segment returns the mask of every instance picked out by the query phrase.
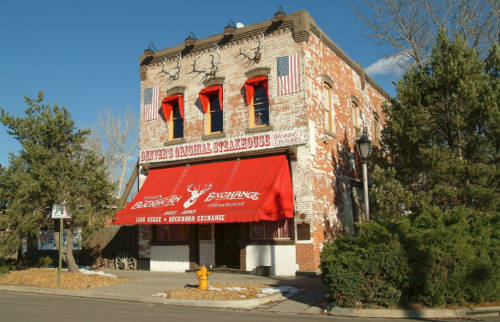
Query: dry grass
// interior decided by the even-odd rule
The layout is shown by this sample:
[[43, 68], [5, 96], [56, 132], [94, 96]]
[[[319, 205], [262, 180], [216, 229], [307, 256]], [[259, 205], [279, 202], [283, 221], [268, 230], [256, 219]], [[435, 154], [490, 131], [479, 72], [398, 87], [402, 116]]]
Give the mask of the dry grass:
[[[216, 288], [222, 290], [199, 290], [198, 285], [194, 285], [172, 290], [165, 291], [168, 299], [178, 299], [201, 300], [244, 300], [257, 298], [257, 295], [261, 293], [261, 289], [270, 287], [269, 285], [259, 284], [246, 284], [224, 283], [209, 283], [209, 288]], [[243, 290], [228, 290], [225, 288], [237, 288], [243, 288]]]
[[27, 270], [23, 270], [13, 271], [6, 274], [0, 275], [0, 284], [5, 285], [23, 286], [43, 288], [78, 290], [106, 286], [131, 281], [131, 278], [113, 277], [104, 276], [92, 274], [93, 275], [88, 275], [81, 273], [70, 273], [66, 271], [62, 271], [61, 274], [60, 283], [57, 282], [58, 269], [29, 269]]

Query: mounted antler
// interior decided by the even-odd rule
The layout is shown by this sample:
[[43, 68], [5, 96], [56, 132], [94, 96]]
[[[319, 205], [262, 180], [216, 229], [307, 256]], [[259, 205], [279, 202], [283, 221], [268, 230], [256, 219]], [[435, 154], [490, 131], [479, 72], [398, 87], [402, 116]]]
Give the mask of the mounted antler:
[[208, 80], [215, 78], [220, 62], [221, 61], [219, 52], [219, 48], [217, 45], [215, 54], [216, 53], [218, 57], [217, 62], [217, 64], [214, 63], [215, 59], [215, 55], [213, 54], [209, 54], [212, 58], [210, 63], [211, 67], [205, 70], [196, 70], [196, 65], [201, 55], [201, 54], [198, 56], [192, 64], [193, 68], [194, 69], [186, 74], [196, 73], [198, 74], [194, 77], [200, 76], [198, 75], [203, 74], [203, 76], [198, 84], [202, 84]]
[[[242, 66], [246, 68], [260, 62], [261, 56], [261, 52], [264, 38], [264, 34], [260, 32], [258, 42], [258, 46], [251, 49], [249, 49], [245, 41], [245, 43], [244, 43], [246, 50], [247, 53], [242, 52], [241, 48], [240, 47], [240, 52], [235, 58], [239, 56], [244, 56], [237, 62], [240, 62], [245, 59], [247, 60]], [[254, 50], [253, 54], [251, 51]]]
[[177, 66], [173, 68], [173, 71], [166, 69], [166, 65], [167, 57], [162, 63], [162, 70], [157, 74], [162, 74], [160, 77], [168, 76], [167, 80], [163, 83], [167, 84], [171, 84], [171, 83], [179, 78], [180, 70], [181, 66], [182, 54], [179, 54], [177, 62]]

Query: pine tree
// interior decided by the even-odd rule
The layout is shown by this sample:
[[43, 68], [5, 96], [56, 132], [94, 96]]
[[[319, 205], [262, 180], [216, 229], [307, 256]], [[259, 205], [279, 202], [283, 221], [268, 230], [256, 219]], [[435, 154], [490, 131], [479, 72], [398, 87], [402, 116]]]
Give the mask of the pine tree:
[[[397, 97], [386, 109], [388, 121], [383, 132], [383, 139], [387, 158], [378, 154], [372, 180], [381, 183], [373, 194], [376, 201], [373, 209], [378, 217], [393, 217], [395, 213], [389, 214], [382, 209], [384, 205], [398, 203], [390, 197], [395, 187], [411, 193], [411, 200], [401, 200], [403, 209], [415, 211], [425, 206], [437, 206], [444, 210], [459, 207], [470, 207], [478, 211], [497, 213], [500, 208], [500, 149], [499, 113], [500, 83], [500, 58], [498, 46], [493, 46], [489, 57], [484, 63], [475, 51], [467, 46], [459, 36], [452, 42], [442, 29], [437, 38], [437, 43], [432, 52], [432, 56], [426, 68], [415, 68], [408, 70], [404, 77], [397, 85]], [[398, 184], [388, 181], [385, 177], [393, 177]], [[389, 176], [391, 171], [395, 171], [395, 175]]]
[[[50, 213], [53, 204], [66, 204], [71, 210], [72, 220], [65, 220], [64, 227], [67, 238], [67, 246], [64, 259], [70, 271], [77, 272], [78, 268], [72, 255], [72, 236], [74, 227], [81, 227], [87, 229], [103, 224], [110, 212], [105, 206], [110, 204], [113, 187], [109, 182], [103, 162], [94, 152], [84, 148], [83, 144], [89, 131], [77, 129], [73, 120], [67, 109], [56, 104], [52, 106], [43, 104], [43, 94], [41, 91], [37, 99], [25, 98], [28, 106], [23, 117], [14, 117], [2, 109], [0, 121], [8, 128], [8, 133], [21, 143], [22, 149], [18, 155], [10, 154], [10, 165], [0, 173], [2, 188], [0, 197], [5, 206], [4, 220], [8, 225], [10, 233], [3, 236], [4, 249], [0, 249], [3, 253], [20, 247], [22, 238], [36, 236], [41, 228], [51, 225]], [[56, 232], [56, 244], [59, 237]]]

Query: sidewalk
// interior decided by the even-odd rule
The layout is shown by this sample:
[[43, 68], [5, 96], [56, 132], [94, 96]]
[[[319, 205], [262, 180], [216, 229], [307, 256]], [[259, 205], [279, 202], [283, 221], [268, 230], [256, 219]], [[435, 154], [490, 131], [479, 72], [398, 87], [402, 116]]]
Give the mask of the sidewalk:
[[0, 290], [8, 291], [58, 295], [87, 298], [117, 300], [169, 305], [249, 309], [271, 312], [303, 314], [326, 314], [338, 316], [388, 318], [460, 318], [472, 316], [499, 316], [500, 307], [488, 308], [449, 310], [432, 309], [424, 310], [353, 309], [332, 308], [327, 305], [326, 296], [328, 289], [318, 277], [282, 277], [278, 276], [264, 277], [249, 275], [215, 273], [210, 275], [209, 282], [244, 283], [274, 284], [301, 288], [303, 291], [288, 299], [283, 300], [280, 293], [257, 299], [236, 301], [210, 301], [176, 300], [160, 297], [154, 297], [150, 295], [173, 289], [179, 288], [189, 284], [199, 284], [195, 273], [181, 273], [109, 270], [103, 271], [121, 277], [131, 277], [135, 279], [130, 282], [77, 291], [0, 285]]

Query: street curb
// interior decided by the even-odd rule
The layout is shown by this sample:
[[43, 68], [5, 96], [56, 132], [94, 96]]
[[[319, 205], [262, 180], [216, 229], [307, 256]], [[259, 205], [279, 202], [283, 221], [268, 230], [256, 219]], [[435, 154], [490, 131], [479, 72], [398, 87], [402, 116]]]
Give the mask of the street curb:
[[408, 310], [386, 309], [354, 309], [334, 307], [326, 310], [329, 315], [338, 316], [373, 318], [398, 318], [402, 319], [404, 318], [419, 319], [442, 318], [444, 319], [449, 318], [461, 318], [475, 316], [500, 316], [500, 307], [485, 307], [470, 309], [471, 308], [453, 309], [414, 309]]
[[221, 301], [194, 300], [172, 299], [161, 297], [122, 294], [116, 293], [91, 293], [86, 290], [74, 290], [56, 289], [16, 286], [4, 285], [0, 285], [0, 291], [7, 291], [29, 293], [63, 296], [67, 296], [83, 298], [102, 299], [136, 302], [180, 306], [206, 307], [223, 308], [252, 308], [272, 301], [282, 297], [282, 293], [273, 294], [263, 297], [245, 300]]

